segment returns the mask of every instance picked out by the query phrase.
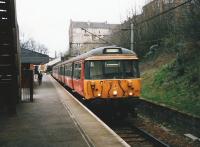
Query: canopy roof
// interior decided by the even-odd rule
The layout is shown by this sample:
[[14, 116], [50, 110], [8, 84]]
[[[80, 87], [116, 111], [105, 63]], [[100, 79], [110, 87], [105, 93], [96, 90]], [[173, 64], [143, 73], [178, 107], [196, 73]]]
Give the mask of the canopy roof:
[[21, 51], [21, 63], [26, 63], [38, 65], [40, 64], [44, 64], [49, 62], [49, 56], [44, 54], [39, 53], [37, 52], [22, 48]]

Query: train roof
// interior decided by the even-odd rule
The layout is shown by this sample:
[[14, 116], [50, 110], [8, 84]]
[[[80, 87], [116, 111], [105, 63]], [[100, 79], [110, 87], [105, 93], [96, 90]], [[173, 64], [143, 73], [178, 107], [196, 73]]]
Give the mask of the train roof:
[[75, 57], [63, 62], [64, 63], [60, 63], [59, 65], [75, 61], [88, 58], [88, 57], [95, 56], [110, 55], [115, 55], [113, 54], [117, 55], [115, 54], [120, 55], [118, 54], [125, 55], [136, 56], [136, 53], [128, 49], [120, 47], [112, 46], [104, 46], [106, 47], [101, 47], [93, 49], [87, 52], [76, 57]]

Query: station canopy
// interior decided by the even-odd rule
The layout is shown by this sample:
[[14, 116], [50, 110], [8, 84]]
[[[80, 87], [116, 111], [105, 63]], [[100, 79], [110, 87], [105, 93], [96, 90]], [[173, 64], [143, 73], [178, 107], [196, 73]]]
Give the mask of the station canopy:
[[43, 64], [45, 64], [49, 62], [49, 56], [44, 54], [39, 53], [34, 51], [22, 48], [21, 51], [21, 63], [23, 64], [25, 63], [38, 65]]

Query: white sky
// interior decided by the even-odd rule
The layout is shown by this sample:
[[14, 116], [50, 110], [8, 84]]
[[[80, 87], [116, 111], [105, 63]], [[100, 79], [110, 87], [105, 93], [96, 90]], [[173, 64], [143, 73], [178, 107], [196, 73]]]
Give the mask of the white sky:
[[54, 58], [55, 49], [57, 53], [64, 52], [68, 50], [68, 31], [70, 19], [77, 21], [88, 21], [103, 22], [107, 21], [109, 23], [121, 23], [131, 14], [131, 10], [135, 10], [139, 11], [147, 0], [16, 0], [17, 10], [17, 16], [20, 32], [24, 34], [28, 38], [32, 38], [38, 42], [45, 45], [49, 50], [49, 55]]

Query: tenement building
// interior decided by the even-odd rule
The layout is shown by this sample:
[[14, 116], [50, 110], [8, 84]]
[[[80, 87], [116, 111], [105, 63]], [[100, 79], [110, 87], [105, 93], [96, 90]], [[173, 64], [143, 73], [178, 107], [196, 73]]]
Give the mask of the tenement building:
[[69, 32], [69, 40], [70, 56], [76, 56], [86, 52], [92, 49], [97, 47], [109, 45], [106, 41], [107, 39], [111, 34], [113, 29], [117, 27], [120, 24], [109, 24], [106, 22], [86, 22], [72, 21], [71, 19], [70, 23]]

